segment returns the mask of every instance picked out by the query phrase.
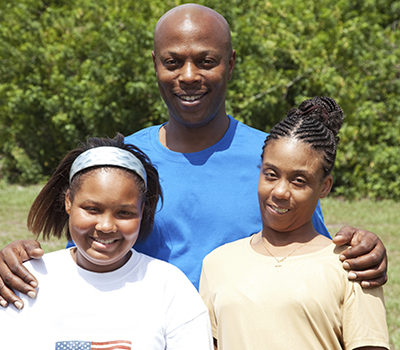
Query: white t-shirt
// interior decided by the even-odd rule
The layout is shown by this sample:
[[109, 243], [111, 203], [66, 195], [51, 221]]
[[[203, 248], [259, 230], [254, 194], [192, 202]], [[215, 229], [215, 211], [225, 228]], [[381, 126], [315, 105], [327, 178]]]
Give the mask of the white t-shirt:
[[[0, 319], [0, 328], [3, 334], [0, 340], [0, 348], [5, 349], [83, 349], [125, 349], [129, 350], [194, 349], [204, 350], [212, 349], [212, 339], [207, 311], [199, 295], [193, 286], [180, 270], [169, 264], [137, 252], [132, 249], [132, 256], [126, 264], [115, 271], [104, 273], [96, 273], [82, 269], [73, 261], [69, 250], [62, 250], [44, 255], [42, 259], [29, 261], [26, 266], [39, 280], [39, 291], [36, 299], [30, 299], [21, 294], [25, 304], [24, 310], [19, 311], [13, 306], [1, 310]], [[6, 340], [12, 344], [5, 345]]]

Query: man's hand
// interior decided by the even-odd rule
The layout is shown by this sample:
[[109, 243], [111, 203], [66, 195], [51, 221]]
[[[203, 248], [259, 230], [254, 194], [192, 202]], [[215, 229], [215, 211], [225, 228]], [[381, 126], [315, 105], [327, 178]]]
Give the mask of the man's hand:
[[341, 228], [333, 239], [333, 241], [338, 247], [349, 243], [350, 247], [343, 251], [340, 257], [344, 268], [349, 271], [349, 279], [361, 282], [361, 286], [365, 288], [370, 288], [380, 286], [386, 283], [387, 279], [387, 261], [386, 250], [381, 240], [374, 233], [348, 226]]
[[23, 301], [15, 295], [12, 289], [18, 290], [32, 298], [36, 298], [36, 293], [35, 288], [39, 285], [36, 279], [22, 264], [22, 263], [33, 258], [37, 259], [41, 258], [44, 252], [41, 248], [40, 243], [34, 240], [21, 240], [10, 243], [0, 251], [0, 305], [6, 308], [10, 302], [19, 309], [23, 308]]

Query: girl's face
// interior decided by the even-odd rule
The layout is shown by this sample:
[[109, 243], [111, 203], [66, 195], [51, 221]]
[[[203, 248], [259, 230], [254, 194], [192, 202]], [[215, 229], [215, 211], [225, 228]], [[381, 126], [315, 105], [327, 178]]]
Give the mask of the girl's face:
[[313, 233], [312, 216], [319, 199], [325, 197], [330, 191], [332, 184], [332, 177], [329, 175], [323, 179], [322, 160], [323, 154], [313, 149], [309, 144], [289, 138], [281, 138], [269, 142], [264, 151], [258, 187], [258, 194], [263, 224], [263, 229], [269, 228], [279, 232], [289, 232], [303, 228]]
[[73, 254], [77, 264], [85, 269], [96, 272], [106, 272], [114, 270], [124, 265], [130, 256], [130, 250], [137, 240], [141, 222], [143, 206], [142, 199], [133, 175], [122, 169], [114, 168], [99, 168], [82, 175], [80, 188], [76, 192], [72, 201], [69, 191], [67, 193], [65, 203], [66, 210], [69, 215], [69, 228], [71, 236], [77, 247]]

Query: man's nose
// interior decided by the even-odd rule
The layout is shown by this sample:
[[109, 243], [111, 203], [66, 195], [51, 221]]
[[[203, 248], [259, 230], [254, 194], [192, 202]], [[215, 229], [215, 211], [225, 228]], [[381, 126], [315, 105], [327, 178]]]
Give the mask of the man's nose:
[[180, 76], [180, 81], [183, 83], [190, 84], [199, 80], [199, 73], [198, 69], [194, 63], [192, 62], [185, 62], [181, 69]]

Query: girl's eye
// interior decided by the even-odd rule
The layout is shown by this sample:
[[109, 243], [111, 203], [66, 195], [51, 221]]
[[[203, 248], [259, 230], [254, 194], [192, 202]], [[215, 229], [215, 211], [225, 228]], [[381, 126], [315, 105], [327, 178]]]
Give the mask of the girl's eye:
[[99, 209], [95, 207], [86, 207], [84, 208], [87, 212], [92, 213], [98, 213], [99, 211]]
[[304, 185], [306, 184], [306, 180], [302, 178], [295, 178], [294, 181], [295, 184], [298, 185]]
[[127, 211], [123, 210], [125, 211], [120, 211], [119, 214], [120, 217], [129, 218], [133, 217], [137, 214], [136, 213], [131, 211]]
[[267, 180], [275, 180], [277, 177], [275, 173], [271, 172], [264, 172], [264, 175]]

